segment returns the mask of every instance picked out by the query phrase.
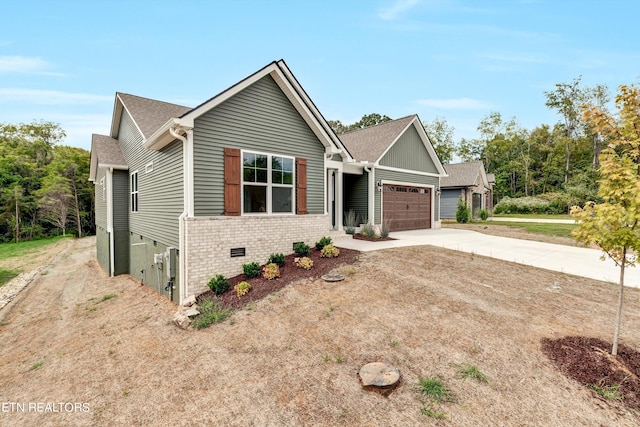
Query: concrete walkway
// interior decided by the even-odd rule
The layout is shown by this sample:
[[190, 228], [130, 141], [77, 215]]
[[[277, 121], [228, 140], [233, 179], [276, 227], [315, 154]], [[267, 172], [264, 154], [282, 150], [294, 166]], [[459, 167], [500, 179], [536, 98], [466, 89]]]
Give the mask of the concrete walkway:
[[[609, 282], [618, 283], [619, 277], [619, 270], [610, 259], [600, 261], [601, 251], [593, 249], [554, 244], [510, 238], [489, 235], [467, 230], [442, 228], [438, 230], [420, 230], [397, 232], [389, 234], [396, 240], [377, 242], [371, 242], [353, 239], [342, 239], [335, 242], [336, 246], [364, 251], [368, 251], [388, 248], [421, 245], [431, 245], [495, 258], [546, 269]], [[640, 287], [640, 268], [632, 268], [625, 270], [625, 285], [633, 287]]]

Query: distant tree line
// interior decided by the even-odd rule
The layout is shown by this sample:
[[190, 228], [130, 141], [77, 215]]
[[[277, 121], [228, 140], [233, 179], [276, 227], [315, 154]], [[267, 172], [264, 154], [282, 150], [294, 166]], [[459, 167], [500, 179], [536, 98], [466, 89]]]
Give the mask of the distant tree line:
[[90, 152], [81, 148], [58, 145], [66, 136], [65, 132], [55, 123], [44, 121], [39, 122], [14, 124], [0, 123], [0, 242], [29, 240], [58, 235], [72, 234], [80, 236], [95, 233], [94, 216], [94, 186], [89, 182]]
[[[595, 106], [604, 111], [611, 97], [606, 86], [598, 85], [591, 87], [583, 86], [580, 76], [569, 83], [555, 84], [555, 90], [545, 92], [546, 106], [558, 113], [560, 120], [554, 124], [542, 124], [531, 130], [523, 128], [514, 117], [505, 120], [499, 112], [490, 112], [477, 126], [479, 138], [454, 140], [454, 129], [443, 117], [422, 123], [435, 150], [443, 164], [459, 161], [483, 161], [486, 172], [495, 174], [496, 182], [494, 193], [495, 203], [506, 196], [513, 198], [528, 196], [540, 196], [556, 203], [558, 211], [567, 212], [572, 205], [580, 205], [589, 200], [598, 200], [598, 157], [606, 142], [593, 126], [581, 117], [585, 105]], [[338, 121], [328, 121], [335, 132], [339, 134], [391, 120], [387, 115], [369, 114], [354, 124], [345, 125]]]

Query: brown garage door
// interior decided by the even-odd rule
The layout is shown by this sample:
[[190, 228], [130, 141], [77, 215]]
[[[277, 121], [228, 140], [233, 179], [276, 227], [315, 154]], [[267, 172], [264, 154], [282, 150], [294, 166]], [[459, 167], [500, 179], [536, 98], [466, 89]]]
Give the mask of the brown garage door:
[[431, 228], [431, 188], [416, 187], [397, 185], [384, 185], [383, 190], [383, 220], [388, 222], [390, 230], [394, 231]]

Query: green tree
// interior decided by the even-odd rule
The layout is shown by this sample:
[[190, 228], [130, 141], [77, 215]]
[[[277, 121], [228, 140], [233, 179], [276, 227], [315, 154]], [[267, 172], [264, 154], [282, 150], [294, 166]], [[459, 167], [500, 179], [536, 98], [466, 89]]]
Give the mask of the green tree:
[[360, 120], [354, 123], [349, 125], [345, 125], [339, 120], [332, 120], [326, 121], [334, 131], [338, 135], [360, 129], [386, 122], [392, 120], [391, 118], [385, 115], [381, 115], [377, 113], [372, 113], [363, 116]]
[[430, 141], [441, 163], [449, 163], [452, 161], [457, 149], [453, 139], [455, 128], [447, 123], [446, 119], [436, 117], [433, 121], [429, 122], [427, 121], [423, 122], [423, 126], [428, 135]]
[[38, 205], [44, 221], [48, 222], [61, 230], [63, 235], [66, 235], [66, 226], [68, 221], [69, 211], [72, 196], [68, 180], [64, 177], [59, 175], [53, 174], [46, 177], [43, 181], [43, 187], [36, 192], [38, 199]]
[[[583, 107], [588, 104], [593, 104], [603, 106], [608, 100], [608, 90], [606, 86], [602, 85], [598, 85], [594, 87], [582, 87], [580, 76], [570, 83], [557, 83], [554, 91], [545, 92], [547, 107], [557, 110], [564, 120], [563, 125], [565, 133], [563, 140], [561, 142], [564, 147], [565, 160], [564, 173], [564, 183], [568, 183], [571, 168], [572, 154], [575, 149], [574, 145], [576, 144], [578, 137], [586, 135], [584, 125], [589, 123], [581, 120]], [[593, 156], [595, 156], [598, 146], [597, 141], [594, 144]], [[593, 161], [594, 166], [597, 161]]]
[[604, 251], [603, 259], [607, 256], [613, 260], [620, 269], [618, 298], [612, 352], [613, 356], [617, 354], [623, 303], [625, 268], [636, 264], [638, 251], [640, 251], [640, 90], [633, 86], [620, 86], [616, 101], [616, 108], [620, 111], [617, 119], [593, 104], [584, 109], [583, 120], [608, 139], [609, 145], [600, 153], [600, 179], [599, 196], [604, 200], [600, 203], [589, 202], [582, 208], [575, 206], [571, 209], [571, 214], [579, 224], [573, 235], [579, 242], [596, 244]]

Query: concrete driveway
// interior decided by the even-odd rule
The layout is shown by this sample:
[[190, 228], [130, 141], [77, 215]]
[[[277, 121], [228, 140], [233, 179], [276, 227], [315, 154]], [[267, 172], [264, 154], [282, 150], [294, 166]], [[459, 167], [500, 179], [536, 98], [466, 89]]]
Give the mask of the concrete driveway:
[[[598, 250], [488, 235], [468, 230], [442, 228], [438, 230], [419, 230], [396, 232], [389, 234], [396, 240], [380, 242], [370, 242], [352, 239], [344, 239], [336, 242], [336, 246], [366, 251], [396, 247], [424, 245], [431, 245], [495, 258], [541, 268], [609, 282], [618, 283], [619, 277], [619, 270], [610, 259], [600, 260], [602, 252]], [[625, 270], [625, 285], [633, 287], [640, 287], [640, 269], [631, 267]]]

